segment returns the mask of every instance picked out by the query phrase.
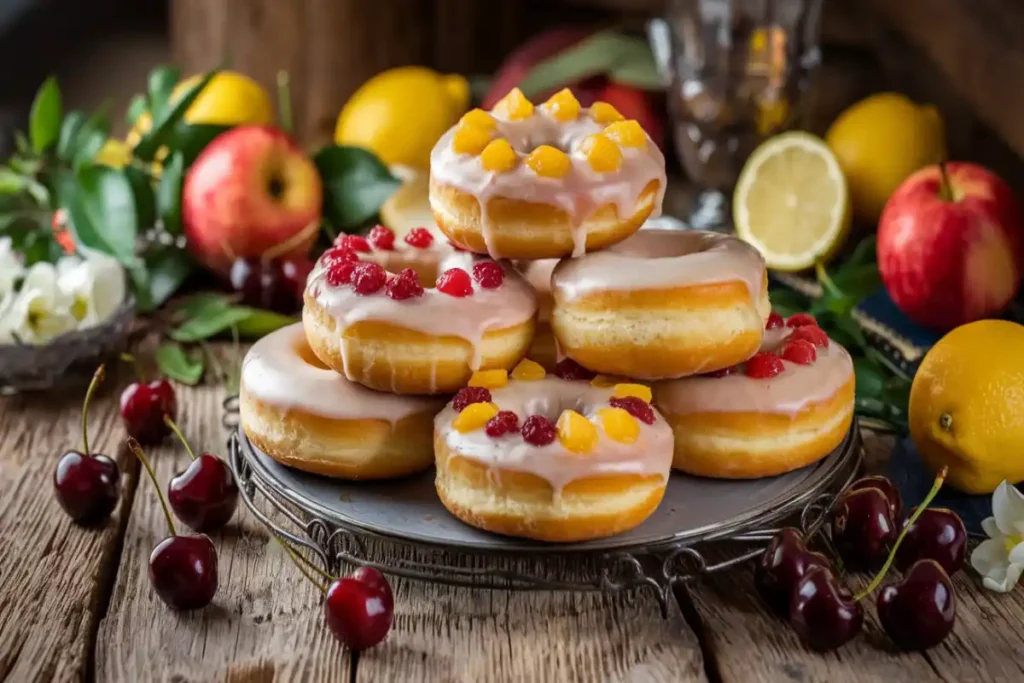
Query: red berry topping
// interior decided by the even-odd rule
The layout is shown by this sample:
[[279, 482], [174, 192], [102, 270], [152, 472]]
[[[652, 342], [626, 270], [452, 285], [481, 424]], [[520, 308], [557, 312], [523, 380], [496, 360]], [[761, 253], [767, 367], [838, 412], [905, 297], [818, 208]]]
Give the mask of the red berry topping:
[[553, 374], [564, 380], [586, 380], [588, 381], [596, 376], [594, 373], [580, 365], [575, 361], [566, 357], [555, 366]]
[[749, 377], [757, 379], [767, 379], [776, 376], [784, 370], [784, 366], [781, 359], [776, 354], [768, 352], [759, 352], [747, 361], [745, 368], [745, 374]]
[[354, 271], [357, 263], [348, 261], [338, 261], [331, 264], [326, 273], [325, 279], [330, 286], [336, 287], [351, 283]]
[[621, 408], [637, 419], [649, 425], [654, 424], [655, 420], [655, 414], [653, 409], [650, 404], [638, 397], [632, 396], [617, 398], [612, 398], [609, 402], [612, 407]]
[[725, 368], [705, 374], [704, 376], [714, 378], [719, 378], [727, 376], [736, 373], [738, 370], [738, 366], [730, 366]]
[[424, 289], [420, 283], [415, 271], [410, 268], [406, 268], [387, 282], [386, 289], [387, 296], [395, 300], [405, 300], [411, 298], [422, 296], [424, 293]]
[[502, 410], [498, 412], [495, 416], [488, 421], [485, 427], [485, 431], [487, 435], [493, 438], [497, 438], [507, 434], [515, 432], [519, 430], [518, 417], [515, 412]]
[[370, 244], [365, 237], [357, 235], [340, 235], [335, 241], [335, 246], [339, 246], [345, 248], [358, 252], [371, 252]]
[[817, 322], [814, 317], [806, 313], [797, 313], [787, 319], [786, 324], [788, 327], [793, 328], [808, 326], [817, 326]]
[[829, 339], [826, 332], [820, 328], [815, 326], [804, 326], [796, 329], [792, 332], [789, 338], [791, 340], [805, 340], [811, 342], [814, 346], [822, 348], [827, 348], [829, 344]]
[[352, 250], [348, 248], [335, 246], [325, 251], [320, 260], [321, 264], [328, 269], [333, 263], [342, 262], [354, 262], [359, 260], [358, 255]]
[[555, 425], [546, 417], [539, 415], [533, 415], [526, 419], [520, 431], [524, 440], [528, 443], [535, 446], [544, 446], [550, 444], [555, 440], [557, 435]]
[[450, 296], [457, 297], [464, 297], [472, 294], [473, 290], [471, 278], [467, 272], [460, 268], [452, 268], [445, 271], [437, 280], [436, 288], [440, 291]]
[[481, 287], [488, 289], [492, 289], [500, 287], [504, 279], [505, 275], [503, 268], [497, 263], [493, 261], [481, 261], [473, 265], [473, 277]]
[[795, 339], [787, 342], [780, 355], [783, 359], [803, 365], [811, 365], [816, 359], [816, 352], [814, 344], [809, 341], [801, 339]]
[[466, 387], [459, 390], [453, 399], [452, 406], [459, 413], [470, 404], [479, 403], [487, 403], [491, 401], [492, 397], [490, 392], [487, 388], [481, 387]]
[[429, 248], [433, 242], [434, 238], [428, 229], [420, 226], [409, 231], [403, 240], [408, 244], [417, 248]]
[[368, 241], [376, 248], [382, 250], [393, 250], [394, 246], [395, 236], [394, 232], [385, 226], [381, 225], [377, 225], [368, 232]]
[[383, 267], [375, 263], [360, 262], [355, 264], [352, 273], [352, 283], [356, 292], [362, 295], [367, 295], [372, 294], [378, 291], [385, 285], [387, 278], [387, 273]]
[[785, 323], [784, 319], [779, 313], [772, 311], [766, 323], [765, 329], [774, 329], [783, 327]]

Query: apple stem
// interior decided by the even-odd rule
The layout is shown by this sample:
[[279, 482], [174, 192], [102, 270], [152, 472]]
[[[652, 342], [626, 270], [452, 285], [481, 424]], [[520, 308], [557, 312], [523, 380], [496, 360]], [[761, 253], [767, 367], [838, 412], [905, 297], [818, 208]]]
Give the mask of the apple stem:
[[303, 576], [307, 579], [323, 593], [327, 593], [328, 587], [309, 570], [312, 569], [328, 580], [332, 582], [336, 580], [336, 578], [303, 557], [290, 547], [289, 545], [274, 532], [273, 537], [287, 553], [293, 563]]
[[271, 262], [280, 256], [286, 254], [318, 231], [320, 222], [319, 217], [309, 222], [303, 229], [281, 242], [269, 248], [260, 258], [263, 263]]
[[120, 353], [120, 360], [133, 366], [138, 380], [143, 383], [147, 382], [147, 376], [140, 362], [133, 354], [125, 352]]
[[277, 73], [277, 85], [278, 103], [281, 125], [282, 129], [291, 136], [293, 130], [293, 120], [290, 93], [290, 81], [288, 73], [282, 70]]
[[940, 161], [938, 165], [940, 177], [940, 190], [939, 195], [941, 200], [948, 201], [952, 201], [953, 199], [951, 186], [945, 161]]
[[163, 420], [165, 424], [176, 436], [183, 445], [192, 461], [196, 460], [195, 454], [189, 443], [178, 426], [169, 415], [165, 414]]
[[90, 453], [88, 439], [87, 418], [88, 410], [92, 397], [96, 389], [103, 381], [105, 377], [105, 367], [102, 363], [97, 368], [88, 386], [82, 408], [82, 439], [84, 455], [89, 457]]
[[176, 529], [166, 501], [163, 495], [149, 460], [145, 455], [138, 441], [134, 437], [129, 437], [127, 441], [128, 447], [142, 464], [146, 470], [151, 481], [156, 489], [159, 501], [172, 536], [177, 536]]
[[948, 472], [948, 467], [944, 466], [939, 472], [930, 491], [907, 521], [892, 547], [885, 563], [866, 588], [856, 595], [855, 601], [859, 601], [873, 592], [881, 583], [891, 566], [900, 545], [909, 529], [937, 495], [943, 484]]

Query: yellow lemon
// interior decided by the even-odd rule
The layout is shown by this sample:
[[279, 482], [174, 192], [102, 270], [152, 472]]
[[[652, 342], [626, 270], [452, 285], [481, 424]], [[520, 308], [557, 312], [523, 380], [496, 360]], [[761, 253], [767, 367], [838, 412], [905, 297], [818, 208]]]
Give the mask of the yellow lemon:
[[944, 160], [946, 156], [943, 122], [937, 110], [931, 105], [918, 105], [903, 95], [894, 93], [878, 93], [848, 107], [833, 123], [825, 137], [847, 179], [854, 212], [859, 219], [873, 224], [877, 221], [887, 200], [899, 185], [913, 172], [925, 166]]
[[1003, 320], [983, 320], [961, 326], [948, 333], [926, 354], [912, 384], [909, 407], [910, 433], [926, 465], [936, 473], [943, 465], [949, 467], [948, 482], [959, 490], [974, 494], [991, 493], [1004, 479], [1013, 484], [1024, 480], [1024, 326]]
[[469, 101], [469, 85], [465, 78], [457, 75], [444, 75], [423, 67], [407, 66], [381, 72], [362, 85], [346, 103], [339, 116], [335, 131], [335, 141], [340, 145], [353, 145], [370, 149], [388, 165], [403, 165], [421, 169], [428, 169], [431, 149], [443, 133], [454, 124], [467, 109]]

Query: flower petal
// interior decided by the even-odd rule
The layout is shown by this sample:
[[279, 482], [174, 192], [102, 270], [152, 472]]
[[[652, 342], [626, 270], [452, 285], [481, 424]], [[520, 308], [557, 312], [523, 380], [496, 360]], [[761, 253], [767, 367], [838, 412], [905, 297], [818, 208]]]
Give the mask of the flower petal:
[[988, 539], [979, 544], [972, 553], [970, 558], [971, 566], [982, 575], [989, 575], [996, 567], [1008, 565], [1008, 554], [1006, 550], [1004, 542], [1000, 539]]
[[1008, 554], [1008, 559], [1011, 564], [1019, 564], [1024, 566], [1024, 542], [1021, 542], [1012, 548]]
[[1015, 488], [1004, 480], [996, 489], [993, 495], [993, 515], [1000, 531], [1005, 535], [1016, 535], [1017, 531], [1017, 523], [1024, 521], [1024, 496]]
[[1001, 572], [996, 576], [986, 576], [983, 580], [983, 585], [987, 588], [994, 591], [1002, 593], [1006, 593], [1012, 590], [1016, 585], [1024, 569], [1024, 565], [1012, 564], [1006, 568], [1005, 572]]
[[1002, 536], [994, 517], [987, 517], [981, 523], [982, 531], [990, 538], [997, 538]]

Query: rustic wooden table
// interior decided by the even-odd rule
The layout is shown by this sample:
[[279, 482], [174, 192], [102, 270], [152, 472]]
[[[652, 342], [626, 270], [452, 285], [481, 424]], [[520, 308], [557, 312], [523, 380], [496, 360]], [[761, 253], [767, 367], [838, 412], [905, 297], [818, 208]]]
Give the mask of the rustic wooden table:
[[[323, 625], [318, 591], [299, 574], [251, 515], [241, 507], [234, 522], [214, 539], [219, 552], [220, 588], [213, 605], [197, 613], [179, 614], [169, 611], [151, 592], [147, 576], [147, 556], [166, 531], [156, 493], [122, 445], [124, 434], [117, 409], [117, 391], [108, 385], [89, 414], [89, 429], [94, 449], [116, 456], [124, 473], [124, 498], [107, 524], [95, 530], [77, 527], [62, 513], [52, 494], [53, 467], [61, 452], [79, 444], [79, 394], [0, 398], [0, 681], [356, 681], [728, 681], [1024, 681], [1024, 589], [1005, 597], [982, 590], [974, 575], [957, 575], [958, 622], [948, 641], [923, 655], [892, 652], [869, 606], [865, 634], [835, 653], [822, 655], [806, 651], [789, 629], [767, 614], [752, 590], [749, 567], [680, 589], [664, 620], [653, 597], [645, 592], [616, 595], [493, 592], [395, 580], [396, 616], [393, 631], [380, 647], [356, 656], [342, 649]], [[221, 387], [179, 388], [180, 424], [196, 446], [223, 453], [226, 433], [221, 425]], [[162, 483], [187, 465], [187, 453], [170, 441], [150, 453]], [[884, 453], [885, 441], [869, 437], [871, 451]]]

